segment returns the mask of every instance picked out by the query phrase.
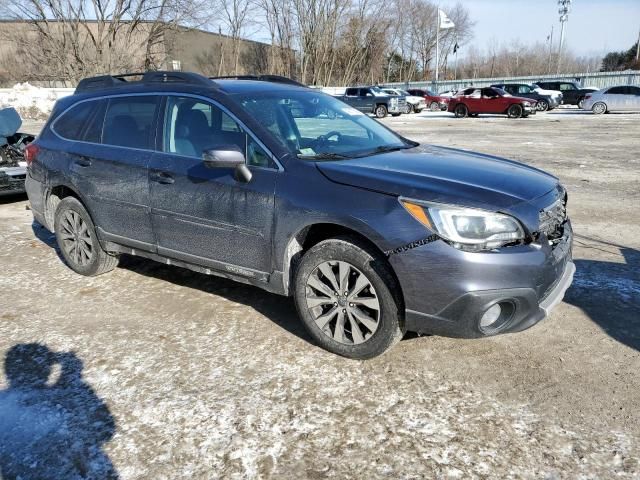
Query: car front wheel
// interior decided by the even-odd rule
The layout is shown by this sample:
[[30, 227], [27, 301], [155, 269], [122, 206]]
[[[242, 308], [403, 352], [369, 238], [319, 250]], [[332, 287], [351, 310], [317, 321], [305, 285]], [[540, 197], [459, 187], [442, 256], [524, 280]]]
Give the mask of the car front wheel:
[[399, 290], [384, 257], [355, 238], [344, 236], [323, 241], [314, 246], [302, 257], [295, 276], [295, 302], [300, 317], [305, 327], [317, 343], [326, 350], [352, 359], [368, 359], [382, 354], [400, 340], [404, 333], [401, 302], [397, 294]]
[[511, 118], [518, 118], [522, 117], [524, 111], [522, 106], [519, 104], [514, 104], [509, 107], [509, 108], [507, 112], [508, 117]]
[[549, 110], [549, 103], [545, 100], [539, 100], [537, 103], [537, 110], [540, 111], [545, 111]]
[[54, 229], [58, 245], [62, 256], [69, 267], [77, 273], [88, 276], [95, 276], [112, 270], [118, 265], [118, 257], [110, 254], [102, 249], [96, 234], [94, 225], [88, 213], [80, 201], [73, 197], [66, 197], [60, 201], [56, 210], [54, 222]]
[[385, 118], [388, 112], [387, 107], [384, 105], [378, 105], [375, 110], [375, 114], [376, 118]]

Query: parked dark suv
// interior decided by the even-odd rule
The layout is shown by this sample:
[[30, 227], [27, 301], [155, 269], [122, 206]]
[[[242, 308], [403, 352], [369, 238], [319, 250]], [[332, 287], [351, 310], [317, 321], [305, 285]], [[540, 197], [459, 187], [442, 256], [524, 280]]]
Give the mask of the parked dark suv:
[[121, 77], [98, 77], [81, 81], [74, 95], [59, 100], [41, 134], [27, 149], [28, 170], [27, 189], [35, 219], [56, 235], [61, 254], [71, 268], [82, 275], [97, 275], [115, 268], [120, 254], [138, 255], [169, 264], [245, 282], [279, 294], [293, 296], [302, 322], [316, 341], [327, 350], [353, 358], [370, 358], [383, 352], [400, 339], [407, 330], [465, 337], [476, 337], [523, 330], [538, 322], [560, 301], [574, 274], [571, 252], [572, 232], [566, 213], [567, 195], [554, 176], [509, 160], [409, 141], [334, 97], [306, 88], [273, 81], [208, 79], [195, 74], [153, 72], [133, 82]]

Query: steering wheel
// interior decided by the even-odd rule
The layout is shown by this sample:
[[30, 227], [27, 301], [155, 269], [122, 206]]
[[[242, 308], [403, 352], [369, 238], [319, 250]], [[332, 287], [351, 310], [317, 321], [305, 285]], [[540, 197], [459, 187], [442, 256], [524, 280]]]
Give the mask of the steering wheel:
[[342, 137], [341, 133], [337, 131], [331, 131], [327, 133], [328, 134], [318, 136], [316, 140], [317, 144], [320, 145], [324, 145], [328, 143], [330, 138], [334, 137], [338, 137], [337, 139], [339, 142]]

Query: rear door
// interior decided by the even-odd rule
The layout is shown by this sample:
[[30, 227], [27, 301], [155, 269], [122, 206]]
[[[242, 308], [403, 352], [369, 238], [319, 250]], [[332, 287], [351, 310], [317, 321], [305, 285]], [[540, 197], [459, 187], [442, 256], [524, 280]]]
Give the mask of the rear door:
[[361, 104], [360, 110], [366, 113], [372, 112], [374, 107], [375, 98], [373, 94], [370, 89], [366, 88], [360, 88], [359, 90], [360, 106]]
[[[159, 254], [247, 277], [266, 280], [271, 269], [271, 244], [274, 209], [274, 193], [279, 167], [263, 146], [243, 129], [221, 105], [199, 97], [177, 96], [165, 96], [162, 109], [161, 135], [158, 144], [159, 153], [153, 158], [149, 171], [149, 181], [151, 201], [151, 216]], [[253, 175], [251, 182], [245, 183], [234, 178], [234, 170], [230, 168], [207, 169], [202, 160], [202, 150], [223, 145], [235, 145], [246, 153], [247, 164]]]
[[[70, 177], [83, 196], [101, 237], [120, 243], [153, 251], [154, 238], [149, 215], [148, 165], [152, 156], [157, 109], [159, 97], [155, 95], [127, 95], [82, 102], [76, 106], [78, 114], [82, 114], [81, 109], [88, 110], [85, 120], [76, 127], [76, 140], [69, 149], [71, 156]], [[62, 137], [72, 135], [73, 123], [65, 122], [66, 113], [54, 123], [53, 130]]]
[[481, 92], [481, 90], [476, 88], [471, 88], [463, 91], [463, 102], [468, 108], [470, 113], [486, 113], [486, 107], [483, 103]]

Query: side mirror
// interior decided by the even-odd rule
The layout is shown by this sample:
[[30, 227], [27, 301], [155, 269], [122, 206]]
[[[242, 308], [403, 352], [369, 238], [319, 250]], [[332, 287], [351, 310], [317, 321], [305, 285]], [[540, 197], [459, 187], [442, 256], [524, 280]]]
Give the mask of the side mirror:
[[246, 165], [244, 153], [235, 145], [220, 145], [203, 151], [203, 162], [206, 168], [230, 168], [234, 169], [234, 178], [238, 181], [242, 181], [247, 183], [252, 179], [252, 174]]

